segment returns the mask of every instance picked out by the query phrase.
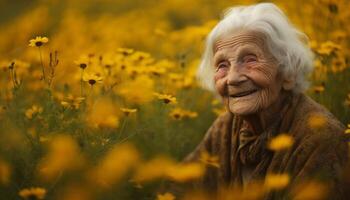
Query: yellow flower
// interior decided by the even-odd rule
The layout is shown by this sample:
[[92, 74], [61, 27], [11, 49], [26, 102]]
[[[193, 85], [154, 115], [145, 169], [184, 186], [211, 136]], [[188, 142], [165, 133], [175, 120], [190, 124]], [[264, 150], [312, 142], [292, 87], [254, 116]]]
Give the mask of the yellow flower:
[[148, 68], [147, 71], [151, 74], [156, 75], [154, 76], [159, 76], [166, 73], [166, 69], [165, 68], [161, 68], [154, 66], [152, 66]]
[[158, 157], [140, 165], [139, 165], [133, 178], [133, 180], [137, 183], [148, 181], [164, 177], [171, 179], [178, 182], [184, 182], [195, 179], [200, 178], [204, 174], [205, 170], [205, 166], [201, 163], [179, 163], [181, 164], [176, 163], [172, 160], [162, 157]]
[[39, 141], [43, 143], [46, 142], [50, 141], [50, 138], [46, 136], [40, 136], [39, 139]]
[[154, 93], [154, 97], [155, 96], [160, 100], [161, 100], [166, 104], [172, 103], [175, 104], [177, 103], [176, 97], [173, 96], [169, 94], [166, 94]]
[[179, 164], [172, 167], [168, 169], [167, 174], [166, 172], [167, 177], [168, 177], [173, 180], [179, 182], [184, 182], [200, 178], [201, 177], [202, 177], [205, 171], [205, 167], [203, 164], [199, 163], [188, 163], [184, 164]]
[[133, 49], [125, 48], [118, 48], [117, 51], [118, 52], [124, 55], [125, 56], [126, 56], [130, 55], [134, 53], [134, 50]]
[[167, 192], [163, 194], [158, 194], [157, 196], [157, 200], [175, 200], [175, 196], [172, 194]]
[[86, 68], [87, 68], [89, 61], [88, 57], [84, 56], [81, 57], [77, 60], [73, 62], [80, 67], [80, 68], [84, 70]]
[[318, 48], [317, 53], [319, 53], [319, 54], [328, 56], [329, 55], [336, 51], [337, 51], [341, 49], [341, 46], [330, 41], [327, 41], [321, 44], [319, 50]]
[[294, 141], [292, 137], [290, 135], [286, 134], [280, 134], [274, 138], [269, 142], [268, 147], [270, 150], [277, 151], [283, 150], [289, 148], [293, 145]]
[[49, 151], [41, 161], [38, 166], [39, 175], [42, 179], [47, 181], [51, 181], [55, 179], [63, 172], [69, 170], [73, 170], [78, 169], [84, 164], [84, 160], [83, 156], [80, 151], [80, 148], [76, 141], [71, 137], [66, 135], [61, 134], [61, 135], [55, 137], [50, 140], [49, 147]]
[[148, 181], [150, 181], [166, 176], [168, 169], [172, 168], [175, 164], [175, 162], [167, 158], [163, 157], [156, 157], [149, 161], [143, 163], [138, 166], [136, 172], [135, 172], [133, 177], [133, 181], [137, 183]]
[[323, 184], [318, 182], [312, 181], [314, 182], [302, 182], [297, 185], [296, 186], [293, 190], [292, 193], [294, 197], [293, 196], [293, 200], [297, 200], [316, 199], [326, 199], [324, 198], [327, 193], [327, 189], [326, 185]]
[[345, 134], [350, 134], [350, 124], [348, 124], [347, 127], [346, 131], [345, 129]]
[[119, 109], [117, 109], [117, 107], [110, 99], [106, 98], [101, 98], [94, 104], [93, 105], [87, 114], [86, 119], [87, 125], [92, 127], [95, 128], [117, 128], [119, 125]]
[[178, 119], [182, 119], [183, 116], [182, 111], [178, 109], [173, 109], [175, 110], [172, 110], [169, 114], [172, 118], [178, 120]]
[[46, 190], [44, 188], [36, 187], [31, 187], [33, 188], [23, 189], [19, 192], [19, 197], [20, 195], [23, 199], [30, 200], [35, 200], [44, 199], [44, 198], [46, 194]]
[[28, 42], [30, 42], [29, 45], [31, 47], [40, 47], [49, 41], [50, 40], [46, 37], [42, 37], [38, 36], [34, 39], [32, 39]]
[[123, 108], [119, 109], [127, 116], [132, 113], [136, 113], [137, 111], [137, 109]]
[[209, 154], [208, 152], [204, 151], [203, 151], [200, 156], [200, 161], [207, 165], [210, 165], [214, 167], [219, 168], [220, 166], [218, 156], [214, 156]]
[[309, 47], [313, 50], [317, 49], [318, 45], [318, 42], [314, 40], [310, 40], [308, 46], [309, 44]]
[[290, 182], [290, 178], [288, 174], [267, 174], [265, 178], [265, 187], [270, 190], [278, 189], [282, 189], [286, 187], [289, 183]]
[[218, 116], [219, 116], [227, 111], [226, 108], [222, 107], [223, 108], [213, 108], [212, 111], [214, 113]]
[[173, 82], [177, 82], [183, 80], [183, 75], [176, 73], [169, 73], [168, 76], [170, 81]]
[[35, 105], [33, 105], [33, 106], [25, 111], [25, 116], [29, 119], [31, 119], [36, 115], [42, 112], [43, 110], [43, 108], [39, 106]]
[[0, 183], [5, 185], [9, 183], [11, 174], [11, 170], [10, 167], [5, 161], [1, 160], [0, 161]]
[[154, 90], [154, 82], [150, 77], [143, 75], [135, 78], [134, 80], [130, 81], [125, 81], [118, 85], [115, 90], [117, 94], [118, 94], [124, 98], [125, 98], [126, 102], [130, 103], [131, 104], [135, 103], [136, 104], [145, 104], [149, 102], [153, 99], [153, 95], [152, 94]]
[[141, 66], [137, 66], [139, 67], [130, 67], [126, 69], [126, 71], [132, 79], [134, 79], [138, 76], [136, 75], [145, 74], [146, 70], [147, 69]]
[[176, 120], [179, 120], [185, 118], [194, 118], [198, 116], [199, 115], [195, 112], [191, 112], [193, 111], [185, 110], [180, 108], [176, 108], [172, 110], [169, 114], [169, 116]]
[[149, 64], [153, 62], [154, 61], [150, 53], [140, 51], [136, 51], [136, 52], [132, 54], [130, 59], [134, 61], [135, 62], [142, 62], [144, 64]]
[[83, 76], [83, 80], [87, 82], [92, 86], [98, 82], [100, 82], [104, 79], [102, 77], [96, 74], [86, 74]]
[[217, 99], [213, 99], [211, 102], [211, 105], [215, 106], [220, 105], [221, 102]]
[[342, 41], [346, 39], [347, 39], [348, 36], [346, 31], [342, 30], [336, 30], [331, 33], [332, 39], [333, 37], [336, 41], [340, 42], [338, 41]]
[[166, 32], [163, 30], [159, 28], [155, 28], [154, 31], [155, 34], [159, 36], [163, 36], [161, 37], [166, 36]]
[[350, 92], [349, 95], [348, 93], [345, 101], [345, 105], [350, 106]]
[[68, 95], [68, 96], [65, 101], [61, 101], [61, 105], [66, 108], [75, 109], [79, 109], [80, 105], [85, 99], [84, 97], [75, 97], [72, 95]]
[[112, 184], [116, 183], [121, 180], [122, 177], [127, 174], [128, 171], [134, 168], [138, 164], [139, 160], [139, 154], [136, 148], [132, 145], [128, 143], [122, 143], [114, 146], [104, 157], [98, 164], [95, 169], [94, 169], [89, 173], [89, 177], [92, 182], [98, 184], [99, 186], [106, 187], [112, 186]]
[[318, 114], [314, 114], [310, 116], [308, 120], [308, 124], [310, 128], [320, 128], [326, 123], [326, 119], [325, 117]]
[[321, 93], [324, 92], [325, 88], [324, 84], [319, 85], [315, 86], [312, 88], [313, 92], [317, 93]]
[[347, 66], [345, 56], [344, 57], [340, 57], [332, 59], [331, 67], [331, 71], [334, 73], [338, 73], [343, 71], [345, 70]]

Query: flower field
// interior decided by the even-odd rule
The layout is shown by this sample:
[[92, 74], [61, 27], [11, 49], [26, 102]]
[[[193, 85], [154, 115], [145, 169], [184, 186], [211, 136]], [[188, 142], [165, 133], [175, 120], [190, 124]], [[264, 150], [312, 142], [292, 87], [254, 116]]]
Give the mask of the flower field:
[[[216, 157], [204, 152], [199, 163], [181, 163], [182, 159], [195, 148], [215, 118], [226, 110], [214, 94], [201, 88], [196, 79], [196, 71], [204, 48], [206, 36], [219, 20], [223, 10], [231, 6], [257, 3], [262, 1], [246, 0], [167, 0], [163, 1], [155, 0], [38, 0], [32, 1], [0, 1], [0, 199], [62, 199], [66, 200], [121, 199], [145, 199], [172, 200], [181, 198], [161, 187], [168, 181], [185, 184], [202, 176], [207, 167], [219, 167]], [[344, 134], [350, 134], [350, 13], [348, 0], [316, 0], [292, 1], [274, 0], [276, 4], [285, 12], [292, 22], [310, 38], [309, 44], [315, 54], [314, 69], [309, 78], [311, 83], [307, 94], [331, 111], [348, 128]], [[270, 174], [264, 182], [251, 185], [253, 193], [235, 189], [228, 189], [220, 192], [219, 199], [258, 199], [267, 191], [280, 189], [288, 185], [290, 178], [287, 174]], [[323, 196], [324, 186], [313, 182], [300, 186], [295, 199], [319, 199]], [[293, 140], [285, 134], [273, 139], [268, 147], [274, 151], [280, 151], [293, 144]], [[194, 191], [182, 198], [189, 199], [211, 199], [204, 191]], [[309, 121], [310, 126], [320, 128], [324, 120], [316, 116]]]

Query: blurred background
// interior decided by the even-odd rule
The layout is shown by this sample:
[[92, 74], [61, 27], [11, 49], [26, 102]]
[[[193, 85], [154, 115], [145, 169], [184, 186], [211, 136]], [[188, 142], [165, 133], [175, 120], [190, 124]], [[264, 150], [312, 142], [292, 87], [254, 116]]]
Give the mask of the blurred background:
[[[326, 107], [347, 126], [349, 122], [350, 90], [349, 70], [350, 62], [350, 24], [349, 2], [345, 0], [264, 1], [244, 0], [147, 0], [0, 0], [0, 129], [0, 197], [7, 199], [174, 199], [171, 195], [160, 196], [158, 190], [164, 178], [182, 182], [200, 177], [202, 170], [202, 165], [182, 166], [176, 163], [193, 150], [215, 118], [224, 111], [220, 101], [211, 93], [200, 88], [196, 81], [195, 75], [202, 53], [206, 36], [220, 19], [223, 11], [228, 7], [263, 2], [273, 2], [283, 10], [294, 25], [307, 34], [310, 40], [308, 44], [315, 54], [314, 71], [310, 76], [311, 85], [307, 94]], [[215, 159], [207, 155], [207, 163], [215, 164]]]

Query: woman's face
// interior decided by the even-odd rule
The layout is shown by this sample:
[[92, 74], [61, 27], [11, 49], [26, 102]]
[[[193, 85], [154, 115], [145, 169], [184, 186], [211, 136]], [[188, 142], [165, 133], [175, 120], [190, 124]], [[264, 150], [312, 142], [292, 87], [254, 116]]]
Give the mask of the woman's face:
[[268, 50], [264, 37], [261, 33], [249, 31], [241, 31], [241, 32], [231, 35], [223, 37], [214, 44], [214, 60], [215, 74], [214, 78], [216, 90], [223, 97], [225, 104], [232, 113], [240, 115], [245, 115], [257, 113], [267, 108], [279, 98], [282, 87], [282, 81], [278, 71], [278, 64], [276, 60]]

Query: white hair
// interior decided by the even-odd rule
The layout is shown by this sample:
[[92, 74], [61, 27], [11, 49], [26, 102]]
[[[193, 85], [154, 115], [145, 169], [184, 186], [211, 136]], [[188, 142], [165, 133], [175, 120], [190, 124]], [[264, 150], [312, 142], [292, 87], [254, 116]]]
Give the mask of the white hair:
[[295, 28], [288, 20], [284, 13], [275, 5], [271, 3], [261, 3], [250, 6], [241, 6], [229, 8], [224, 14], [223, 18], [213, 29], [210, 33], [207, 38], [205, 50], [198, 71], [197, 76], [203, 87], [212, 91], [215, 91], [214, 86], [214, 64], [213, 60], [214, 54], [214, 43], [224, 35], [231, 34], [243, 30], [256, 31], [263, 34], [266, 38], [267, 46], [272, 55], [276, 58], [279, 63], [279, 69], [283, 76], [284, 80], [292, 81], [295, 84], [291, 91], [298, 92], [303, 92], [309, 85], [305, 75], [312, 71], [313, 59], [313, 53], [307, 45], [306, 43], [308, 39], [306, 35]]

